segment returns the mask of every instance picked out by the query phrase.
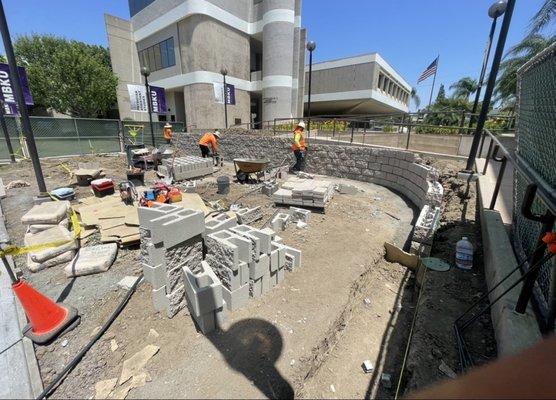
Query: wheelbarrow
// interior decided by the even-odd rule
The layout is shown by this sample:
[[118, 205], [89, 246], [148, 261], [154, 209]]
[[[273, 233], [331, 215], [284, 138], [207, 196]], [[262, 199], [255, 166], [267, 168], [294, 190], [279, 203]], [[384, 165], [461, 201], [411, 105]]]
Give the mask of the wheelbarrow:
[[260, 181], [261, 178], [265, 179], [267, 168], [270, 163], [270, 161], [266, 159], [251, 159], [240, 158], [236, 159], [233, 159], [236, 175], [238, 182], [242, 183], [246, 183], [249, 179], [252, 174], [256, 175], [256, 180]]

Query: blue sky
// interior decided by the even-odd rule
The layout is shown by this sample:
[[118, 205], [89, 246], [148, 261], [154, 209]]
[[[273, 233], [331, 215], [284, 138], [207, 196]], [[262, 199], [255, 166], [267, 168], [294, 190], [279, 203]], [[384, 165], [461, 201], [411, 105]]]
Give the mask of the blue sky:
[[[303, 26], [307, 28], [309, 38], [318, 42], [313, 60], [320, 61], [378, 51], [411, 85], [415, 85], [422, 70], [440, 53], [440, 61], [437, 84], [444, 83], [446, 87], [463, 76], [478, 76], [491, 20], [487, 17], [487, 10], [493, 0], [371, 0], [303, 0]], [[129, 19], [127, 0], [3, 0], [12, 36], [33, 33], [51, 33], [95, 44], [107, 45], [103, 16], [104, 12]], [[507, 47], [519, 42], [524, 37], [530, 17], [541, 7], [543, 0], [518, 0], [508, 38]], [[427, 104], [432, 78], [417, 86], [423, 104]]]

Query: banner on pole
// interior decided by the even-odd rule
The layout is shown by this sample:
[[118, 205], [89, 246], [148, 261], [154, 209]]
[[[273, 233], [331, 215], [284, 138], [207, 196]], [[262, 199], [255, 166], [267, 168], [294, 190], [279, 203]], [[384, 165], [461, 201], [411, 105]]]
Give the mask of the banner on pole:
[[[147, 93], [144, 85], [128, 84], [127, 86], [130, 99], [131, 111], [148, 113]], [[164, 88], [150, 86], [151, 96], [151, 102], [153, 113], [166, 114], [167, 110]]]
[[[16, 98], [12, 83], [12, 77], [10, 76], [9, 65], [7, 64], [0, 63], [0, 98], [4, 104], [4, 111], [6, 115], [19, 115]], [[35, 105], [31, 94], [27, 76], [25, 69], [22, 67], [18, 67], [18, 72], [23, 93], [24, 99], [26, 105]]]
[[235, 94], [235, 86], [230, 84], [226, 84], [226, 92], [224, 93], [224, 86], [222, 82], [213, 82], [215, 102], [220, 104], [224, 104], [224, 94], [226, 99], [226, 105], [236, 105]]

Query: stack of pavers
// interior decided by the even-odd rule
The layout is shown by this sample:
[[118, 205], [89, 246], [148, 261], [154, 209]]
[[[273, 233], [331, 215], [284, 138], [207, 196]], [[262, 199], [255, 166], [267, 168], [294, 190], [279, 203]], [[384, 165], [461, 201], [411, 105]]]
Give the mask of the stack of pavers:
[[[233, 213], [223, 213], [205, 222], [202, 213], [170, 205], [157, 205], [152, 208], [139, 208], [139, 217], [141, 225], [141, 252], [145, 278], [153, 287], [153, 300], [158, 311], [165, 311], [170, 318], [187, 305], [192, 316], [201, 331], [206, 334], [219, 327], [225, 319], [227, 312], [236, 310], [246, 305], [249, 299], [261, 297], [283, 281], [285, 269], [291, 270], [301, 266], [301, 252], [285, 245], [272, 229], [257, 229], [247, 225], [238, 225], [238, 217]], [[257, 209], [249, 209], [241, 215], [258, 215]], [[203, 240], [206, 253], [203, 258]]]
[[174, 181], [180, 181], [199, 177], [212, 174], [213, 172], [213, 160], [208, 158], [204, 158], [193, 156], [185, 156], [173, 159], [166, 159], [162, 161], [162, 165], [159, 169], [159, 172], [166, 177], [172, 177]]
[[334, 195], [334, 184], [331, 182], [312, 179], [307, 179], [291, 178], [282, 184], [281, 188], [272, 194], [275, 204], [281, 204], [303, 206], [309, 207], [324, 208]]
[[21, 219], [22, 223], [28, 225], [27, 231], [24, 238], [24, 242], [25, 246], [43, 246], [38, 249], [27, 254], [27, 265], [30, 271], [35, 272], [54, 266], [71, 261], [73, 258], [78, 245], [74, 237], [73, 233], [69, 231], [69, 220], [68, 216], [69, 202], [65, 201], [52, 201], [33, 206]]

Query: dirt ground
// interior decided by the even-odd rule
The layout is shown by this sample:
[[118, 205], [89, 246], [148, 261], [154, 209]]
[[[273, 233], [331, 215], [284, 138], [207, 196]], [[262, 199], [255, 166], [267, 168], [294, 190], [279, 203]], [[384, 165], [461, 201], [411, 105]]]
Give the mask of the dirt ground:
[[[383, 242], [389, 241], [401, 246], [405, 244], [415, 217], [415, 210], [401, 197], [385, 188], [371, 184], [352, 182], [361, 189], [356, 195], [336, 195], [324, 214], [312, 213], [307, 229], [297, 229], [293, 224], [281, 235], [285, 243], [302, 250], [302, 267], [287, 275], [284, 283], [262, 298], [250, 301], [246, 307], [230, 314], [226, 329], [206, 336], [198, 333], [189, 315], [183, 311], [171, 320], [153, 310], [149, 284], [142, 283], [124, 310], [107, 332], [54, 392], [55, 398], [92, 398], [97, 381], [119, 377], [123, 362], [148, 344], [159, 346], [160, 350], [147, 365], [149, 379], [145, 386], [131, 390], [129, 398], [221, 397], [234, 398], [287, 397], [362, 397], [376, 392], [381, 397], [392, 397], [394, 388], [377, 387], [379, 372], [391, 373], [393, 383], [400, 365], [413, 311], [411, 279], [403, 267], [383, 261]], [[24, 258], [16, 260], [31, 283], [52, 297], [77, 307], [82, 317], [80, 326], [47, 346], [35, 348], [44, 384], [48, 384], [89, 340], [96, 328], [103, 324], [126, 294], [115, 285], [123, 276], [140, 274], [137, 248], [120, 250], [116, 262], [108, 272], [67, 280], [60, 265], [34, 274], [25, 269]], [[15, 166], [0, 167], [0, 174], [5, 184], [18, 178], [31, 183], [30, 187], [10, 190], [2, 203], [9, 233], [14, 242], [21, 244], [24, 230], [19, 218], [32, 206], [32, 197], [37, 191], [30, 162], [24, 162]], [[69, 184], [69, 177], [60, 163], [72, 168], [80, 161], [92, 160], [93, 156], [74, 159], [43, 161], [43, 168], [49, 189]], [[252, 225], [262, 227], [277, 210], [266, 196], [256, 192], [240, 198], [239, 202], [246, 206], [262, 205], [265, 219]], [[123, 181], [125, 160], [121, 157], [96, 157], [110, 178]], [[228, 165], [219, 173], [201, 181], [198, 193], [206, 200], [217, 200], [215, 179], [220, 174], [232, 175], [232, 168]], [[252, 186], [233, 183], [227, 199], [232, 201], [252, 190]], [[368, 359], [376, 366], [374, 374], [365, 374], [360, 365]], [[78, 188], [78, 197], [89, 196], [88, 188]], [[148, 334], [152, 328], [159, 334]]]

